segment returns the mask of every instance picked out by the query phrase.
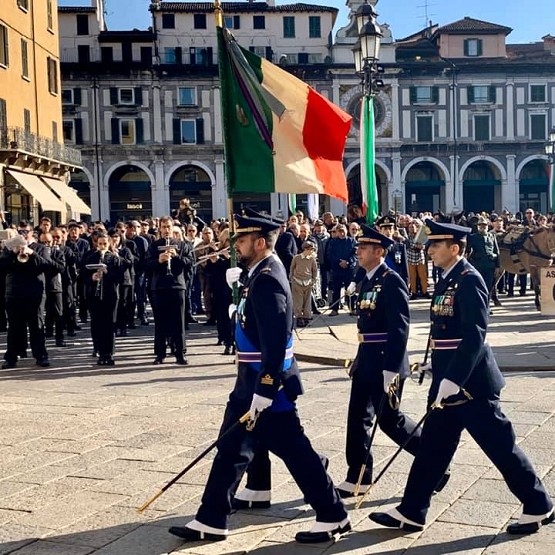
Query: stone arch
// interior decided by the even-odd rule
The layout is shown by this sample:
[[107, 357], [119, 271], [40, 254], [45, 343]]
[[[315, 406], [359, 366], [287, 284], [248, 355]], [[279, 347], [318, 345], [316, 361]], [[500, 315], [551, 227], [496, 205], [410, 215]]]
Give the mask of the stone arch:
[[132, 160], [123, 161], [117, 162], [110, 166], [106, 172], [104, 176], [103, 185], [105, 189], [109, 189], [109, 183], [113, 173], [119, 168], [123, 166], [135, 166], [139, 168], [145, 172], [149, 179], [152, 186], [155, 182], [155, 177], [154, 175], [147, 165], [142, 162]]
[[473, 164], [478, 161], [485, 161], [490, 162], [499, 172], [501, 181], [507, 181], [507, 173], [505, 168], [500, 161], [493, 157], [487, 156], [476, 156], [466, 161], [459, 169], [459, 182], [464, 182], [464, 174], [467, 169]]
[[522, 160], [515, 172], [518, 191], [518, 210], [522, 212], [531, 207], [535, 212], [548, 213], [550, 201], [549, 194], [549, 163], [546, 155], [531, 155]]
[[522, 160], [516, 168], [515, 173], [515, 177], [517, 181], [520, 180], [522, 171], [527, 164], [532, 161], [537, 160], [542, 160], [548, 163], [548, 158], [546, 155], [542, 155], [536, 154], [538, 155], [532, 155], [528, 156]]
[[179, 169], [184, 166], [195, 166], [203, 170], [210, 178], [212, 188], [216, 187], [216, 179], [214, 174], [210, 167], [203, 163], [198, 161], [193, 161], [188, 160], [184, 161], [180, 161], [175, 163], [166, 171], [165, 182], [164, 184], [165, 188], [169, 188], [170, 184], [171, 178], [175, 173]]
[[419, 157], [411, 161], [403, 168], [402, 176], [403, 189], [400, 194], [404, 197], [404, 204], [406, 212], [412, 214], [417, 214], [428, 211], [433, 212], [444, 209], [445, 205], [446, 187], [446, 183], [449, 178], [449, 172], [443, 161], [427, 156], [425, 157]]
[[439, 167], [443, 173], [445, 182], [451, 176], [447, 167], [441, 160], [431, 157], [425, 156], [427, 157], [418, 157], [413, 159], [409, 161], [402, 171], [401, 178], [402, 183], [405, 183], [407, 174], [410, 169], [417, 164], [421, 162], [429, 162]]
[[463, 206], [466, 211], [477, 212], [485, 211], [488, 212], [493, 212], [496, 206], [501, 206], [502, 202], [502, 189], [503, 183], [506, 183], [507, 175], [506, 170], [498, 159], [488, 156], [475, 156], [465, 162], [462, 166], [459, 173], [459, 179], [462, 184], [463, 202]]

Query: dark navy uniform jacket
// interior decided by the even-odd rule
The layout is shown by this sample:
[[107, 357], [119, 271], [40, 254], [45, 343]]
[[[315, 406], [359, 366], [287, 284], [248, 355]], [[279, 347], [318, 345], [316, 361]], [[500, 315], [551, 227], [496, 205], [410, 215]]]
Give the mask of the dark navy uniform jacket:
[[396, 240], [395, 243], [386, 250], [385, 259], [386, 265], [398, 273], [405, 283], [408, 284], [408, 263], [405, 244]]
[[172, 257], [170, 265], [170, 275], [167, 271], [167, 263], [160, 263], [158, 259], [160, 254], [158, 247], [166, 245], [166, 240], [162, 238], [153, 242], [149, 248], [146, 260], [146, 268], [151, 274], [151, 289], [154, 290], [162, 289], [185, 290], [191, 275], [193, 263], [193, 256], [191, 243], [188, 241], [182, 241], [172, 240], [170, 244], [176, 248], [177, 255]]
[[355, 372], [376, 372], [380, 373], [384, 370], [398, 373], [404, 378], [410, 373], [406, 348], [409, 331], [409, 293], [406, 284], [397, 273], [382, 263], [376, 270], [370, 281], [365, 275], [363, 280], [357, 302], [358, 316], [357, 326], [360, 334], [381, 334], [369, 338], [374, 338], [378, 342], [360, 343], [356, 359], [351, 370], [351, 375]]
[[237, 311], [237, 326], [236, 335], [238, 358], [241, 359], [241, 353], [250, 351], [258, 354], [259, 362], [239, 362], [239, 375], [234, 394], [244, 400], [252, 398], [253, 393], [275, 400], [272, 409], [283, 410], [293, 409], [296, 396], [302, 394], [297, 365], [292, 355], [293, 313], [290, 287], [284, 265], [273, 255], [260, 262], [246, 282], [243, 288]]
[[[441, 379], [447, 378], [466, 390], [475, 398], [491, 398], [499, 393], [505, 383], [490, 347], [485, 341], [488, 321], [488, 291], [482, 278], [475, 268], [462, 258], [449, 273], [445, 279], [440, 279], [435, 290], [431, 308], [432, 365], [433, 379], [429, 398], [435, 399]], [[457, 348], [447, 348], [458, 344]]]

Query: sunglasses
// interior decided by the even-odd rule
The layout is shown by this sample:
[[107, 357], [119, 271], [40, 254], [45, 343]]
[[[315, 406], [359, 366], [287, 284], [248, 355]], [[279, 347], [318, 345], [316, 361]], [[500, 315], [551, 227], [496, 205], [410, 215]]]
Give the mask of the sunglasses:
[[31, 233], [31, 230], [19, 229], [18, 232], [18, 234], [23, 235], [27, 235], [25, 234]]

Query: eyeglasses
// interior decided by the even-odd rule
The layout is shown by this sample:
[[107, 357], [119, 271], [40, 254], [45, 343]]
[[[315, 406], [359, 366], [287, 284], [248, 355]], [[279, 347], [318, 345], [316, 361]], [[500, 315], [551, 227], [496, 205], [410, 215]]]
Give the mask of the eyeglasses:
[[26, 235], [31, 232], [31, 230], [21, 229], [19, 229], [18, 232], [18, 234], [22, 235]]

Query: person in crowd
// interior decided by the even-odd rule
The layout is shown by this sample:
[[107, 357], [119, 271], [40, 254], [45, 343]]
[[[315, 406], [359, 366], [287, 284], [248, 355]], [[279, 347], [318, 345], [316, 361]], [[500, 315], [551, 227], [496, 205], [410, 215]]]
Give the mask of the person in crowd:
[[320, 286], [320, 294], [323, 300], [327, 302], [328, 294], [328, 269], [326, 257], [327, 244], [330, 238], [329, 234], [322, 220], [316, 220], [314, 224], [313, 231], [310, 238], [315, 242], [316, 246], [317, 261], [319, 266]]
[[477, 232], [469, 235], [467, 244], [468, 250], [467, 259], [476, 269], [481, 275], [488, 290], [490, 299], [495, 283], [495, 274], [496, 270], [499, 266], [499, 249], [496, 238], [494, 233], [490, 232], [488, 228], [489, 224], [488, 220], [484, 216], [480, 216], [477, 223]]
[[[302, 391], [297, 365], [292, 354], [293, 319], [290, 287], [284, 267], [272, 254], [279, 224], [264, 218], [247, 218], [238, 216], [235, 247], [239, 260], [249, 271], [237, 311], [236, 338], [239, 364], [237, 381], [226, 407], [221, 433], [226, 431], [248, 412], [251, 420], [249, 432], [243, 424], [220, 441], [199, 508], [194, 519], [183, 526], [173, 526], [169, 532], [188, 541], [205, 540], [212, 541], [225, 540], [228, 535], [228, 518], [232, 510], [231, 499], [253, 455], [255, 444], [271, 451], [283, 460], [306, 499], [316, 512], [316, 522], [310, 531], [296, 534], [296, 541], [308, 543], [329, 541], [334, 535], [350, 531], [350, 523], [346, 511], [320, 458], [305, 435], [296, 411], [295, 400]], [[241, 269], [229, 269], [228, 283], [232, 285], [240, 277]]]
[[428, 269], [425, 254], [424, 245], [416, 240], [418, 232], [422, 224], [419, 220], [413, 219], [408, 225], [407, 231], [406, 250], [409, 274], [410, 298], [412, 300], [417, 298], [419, 289], [423, 297], [429, 298], [428, 287]]
[[154, 345], [155, 357], [154, 364], [162, 364], [166, 356], [167, 340], [171, 340], [177, 364], [184, 365], [188, 364], [185, 354], [185, 300], [187, 285], [192, 270], [193, 258], [191, 243], [187, 241], [176, 241], [172, 238], [173, 232], [173, 219], [168, 216], [160, 219], [159, 229], [160, 233], [160, 238], [153, 242], [148, 251], [146, 262], [146, 268], [150, 270], [151, 280], [152, 305], [155, 323]]
[[[146, 310], [146, 284], [145, 269], [146, 257], [149, 246], [148, 240], [140, 235], [141, 228], [140, 223], [136, 220], [131, 220], [126, 223], [125, 238], [128, 241], [132, 241], [136, 246], [136, 252], [132, 250], [133, 254], [136, 258], [134, 265], [135, 278], [133, 296], [134, 301], [133, 310], [130, 314], [128, 324], [129, 329], [135, 329], [135, 308], [136, 306], [137, 316], [143, 326], [149, 325]], [[129, 248], [127, 243], [123, 244]]]
[[315, 245], [310, 241], [305, 241], [302, 245], [302, 252], [293, 257], [289, 276], [292, 290], [293, 310], [297, 326], [302, 327], [306, 326], [312, 318], [311, 296], [312, 292], [312, 287], [318, 276], [318, 266], [315, 253]]
[[[187, 295], [187, 319], [188, 323], [197, 323], [197, 321], [193, 316], [205, 314], [202, 305], [202, 290], [199, 278], [198, 268], [196, 262], [192, 270], [192, 277], [188, 284]], [[196, 249], [201, 245], [202, 240], [198, 235], [198, 230], [194, 224], [189, 224], [186, 229], [185, 240], [190, 242], [194, 256], [195, 262], [198, 256]]]
[[397, 272], [408, 286], [408, 266], [405, 242], [397, 232], [396, 228], [395, 217], [387, 215], [376, 220], [375, 225], [380, 232], [387, 237], [393, 240], [393, 244], [388, 247], [385, 257], [385, 262], [389, 267]]
[[[113, 357], [115, 342], [115, 328], [117, 313], [119, 284], [122, 280], [122, 261], [111, 245], [108, 233], [101, 231], [95, 231], [94, 249], [88, 252], [82, 261], [81, 268], [84, 278], [91, 319], [91, 334], [94, 348], [98, 353], [98, 365], [114, 366], [115, 362]], [[120, 235], [115, 231], [113, 235]]]
[[356, 222], [351, 222], [349, 225], [349, 236], [355, 240], [356, 241], [359, 233], [361, 229], [361, 227], [359, 223], [355, 221]]
[[33, 230], [29, 222], [24, 220], [18, 224], [18, 235], [8, 242], [0, 255], [0, 271], [6, 274], [6, 288], [5, 293], [7, 318], [8, 322], [7, 347], [2, 368], [6, 369], [15, 368], [19, 357], [25, 354], [28, 328], [30, 344], [37, 366], [44, 367], [50, 367], [45, 341], [44, 320], [45, 278], [45, 272], [52, 268], [51, 258], [47, 248], [37, 243], [33, 235]]
[[149, 247], [156, 238], [155, 235], [152, 231], [150, 222], [146, 220], [142, 220], [141, 222], [140, 220], [140, 236], [146, 239], [148, 243]]
[[294, 236], [288, 228], [287, 221], [280, 224], [280, 232], [275, 245], [275, 252], [283, 264], [288, 276], [291, 264], [293, 258], [298, 252], [297, 244]]
[[[213, 315], [213, 296], [210, 282], [205, 273], [205, 269], [207, 264], [207, 259], [205, 259], [197, 265], [196, 268], [202, 292], [202, 298], [207, 319], [204, 325], [211, 326], [216, 325], [215, 313]], [[210, 252], [217, 249], [217, 245], [214, 238], [214, 230], [210, 227], [203, 227], [201, 234], [201, 243], [196, 247], [195, 252], [197, 258], [205, 257]]]
[[428, 398], [428, 415], [424, 421], [419, 449], [411, 467], [401, 503], [396, 507], [385, 512], [372, 512], [369, 519], [384, 526], [418, 532], [424, 528], [433, 493], [456, 452], [462, 433], [466, 430], [497, 468], [511, 491], [523, 505], [523, 512], [517, 522], [508, 525], [507, 533], [521, 535], [535, 533], [542, 525], [553, 521], [554, 515], [552, 501], [524, 452], [516, 444], [514, 430], [510, 421], [500, 408], [500, 393], [505, 381], [486, 339], [488, 320], [489, 291], [480, 274], [464, 257], [469, 229], [453, 224], [441, 224], [431, 221], [427, 222], [430, 257], [444, 271], [432, 299], [431, 322], [432, 356], [431, 361], [432, 378]]
[[76, 308], [78, 312], [79, 320], [83, 323], [87, 323], [87, 303], [85, 293], [84, 282], [80, 272], [81, 262], [86, 253], [91, 249], [90, 236], [86, 239], [81, 236], [81, 226], [76, 222], [72, 222], [68, 224], [68, 231], [66, 241], [66, 246], [73, 251], [79, 271], [77, 276], [76, 287]]
[[55, 343], [57, 347], [65, 347], [64, 332], [63, 293], [62, 275], [65, 270], [66, 264], [65, 257], [63, 252], [58, 244], [54, 244], [53, 238], [51, 232], [42, 232], [39, 237], [39, 243], [47, 248], [50, 255], [51, 265], [49, 269], [45, 271], [45, 337], [49, 338], [55, 336]]
[[327, 259], [331, 275], [332, 289], [332, 295], [330, 316], [336, 316], [338, 313], [339, 305], [341, 298], [341, 289], [348, 286], [351, 282], [353, 278], [353, 272], [356, 264], [355, 247], [355, 242], [353, 238], [347, 236], [347, 230], [346, 226], [339, 224], [336, 229], [337, 236], [330, 239], [328, 243], [327, 254]]
[[133, 315], [135, 305], [133, 297], [135, 280], [135, 265], [137, 258], [127, 245], [135, 246], [134, 241], [126, 241], [124, 235], [113, 229], [108, 232], [109, 240], [109, 249], [111, 253], [116, 254], [119, 258], [121, 266], [120, 271], [120, 279], [118, 285], [118, 298], [115, 327], [115, 333], [116, 337], [123, 337], [127, 336], [127, 327], [129, 320], [130, 314]]

